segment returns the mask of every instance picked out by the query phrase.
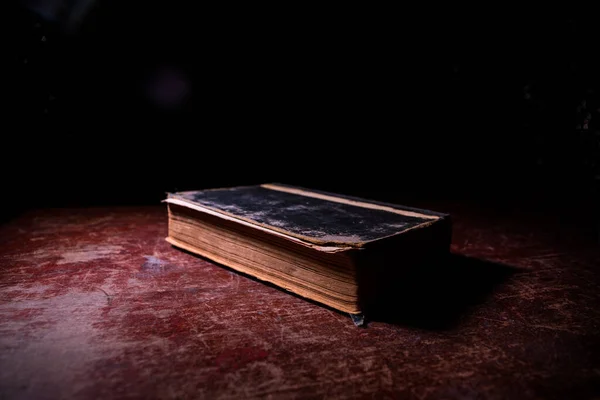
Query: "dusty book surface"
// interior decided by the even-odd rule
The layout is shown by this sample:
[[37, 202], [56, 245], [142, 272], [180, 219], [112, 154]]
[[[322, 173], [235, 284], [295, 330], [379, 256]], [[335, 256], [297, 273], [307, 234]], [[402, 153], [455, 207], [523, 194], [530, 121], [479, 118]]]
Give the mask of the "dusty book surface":
[[367, 243], [406, 232], [412, 229], [425, 227], [444, 217], [442, 214], [399, 206], [277, 184], [260, 185], [173, 193], [168, 196], [166, 202], [195, 208], [199, 211], [207, 211], [261, 228], [271, 230], [296, 239], [323, 246], [329, 245], [351, 247], [360, 247]]

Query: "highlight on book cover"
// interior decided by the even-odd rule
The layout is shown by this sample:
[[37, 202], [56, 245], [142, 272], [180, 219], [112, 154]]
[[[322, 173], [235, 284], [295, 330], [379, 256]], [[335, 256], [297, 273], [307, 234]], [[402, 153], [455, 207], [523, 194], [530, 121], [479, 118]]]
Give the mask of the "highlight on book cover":
[[169, 229], [167, 240], [173, 245], [320, 303], [351, 314], [362, 314], [366, 297], [383, 290], [385, 281], [392, 279], [407, 261], [427, 257], [434, 253], [448, 251], [451, 233], [449, 216], [441, 213], [280, 184], [259, 185], [170, 193], [165, 201], [168, 205]]

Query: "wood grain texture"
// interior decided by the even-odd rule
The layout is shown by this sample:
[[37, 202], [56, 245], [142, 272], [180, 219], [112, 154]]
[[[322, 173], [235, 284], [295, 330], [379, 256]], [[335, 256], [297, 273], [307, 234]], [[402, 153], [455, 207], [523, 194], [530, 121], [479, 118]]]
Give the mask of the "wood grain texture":
[[443, 275], [407, 276], [415, 289], [394, 321], [371, 321], [366, 329], [357, 328], [347, 317], [171, 247], [165, 240], [167, 217], [165, 207], [147, 208], [69, 209], [31, 212], [0, 227], [0, 397], [8, 399], [253, 398], [492, 398], [496, 399], [587, 398], [597, 395], [600, 384], [599, 340], [600, 254], [597, 247], [587, 247], [571, 237], [557, 237], [549, 226], [526, 218], [476, 214], [470, 209], [432, 204], [430, 208], [446, 210], [454, 215], [453, 252], [458, 255]]

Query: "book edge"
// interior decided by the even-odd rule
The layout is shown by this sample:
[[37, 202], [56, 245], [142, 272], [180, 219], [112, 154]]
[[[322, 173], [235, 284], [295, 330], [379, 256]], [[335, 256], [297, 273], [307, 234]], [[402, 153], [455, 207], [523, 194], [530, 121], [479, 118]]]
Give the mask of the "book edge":
[[291, 292], [301, 297], [352, 315], [362, 315], [362, 311], [357, 305], [355, 311], [345, 307], [338, 307], [305, 294], [298, 290], [296, 286], [292, 285], [285, 285], [274, 280], [266, 276], [259, 276], [251, 269], [245, 267], [238, 263], [231, 262], [224, 258], [215, 255], [198, 248], [185, 243], [168, 235], [165, 239], [168, 243], [174, 246], [206, 258], [218, 264], [223, 265], [234, 270], [251, 276], [261, 281], [268, 282], [286, 291]]

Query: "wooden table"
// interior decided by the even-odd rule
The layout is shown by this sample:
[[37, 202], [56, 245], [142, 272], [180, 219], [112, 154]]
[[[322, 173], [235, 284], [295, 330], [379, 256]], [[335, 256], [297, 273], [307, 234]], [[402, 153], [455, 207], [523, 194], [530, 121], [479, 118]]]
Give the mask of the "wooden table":
[[348, 317], [171, 247], [165, 241], [167, 220], [165, 207], [70, 209], [31, 211], [0, 226], [0, 399], [164, 398], [338, 398], [580, 398], [600, 394], [600, 336], [599, 282], [600, 250], [564, 229], [557, 230], [558, 222], [532, 216], [492, 215], [453, 205], [415, 204], [454, 214], [453, 261], [433, 274], [415, 274], [404, 286], [406, 303], [398, 305], [396, 318], [370, 322], [367, 328], [356, 328]]

